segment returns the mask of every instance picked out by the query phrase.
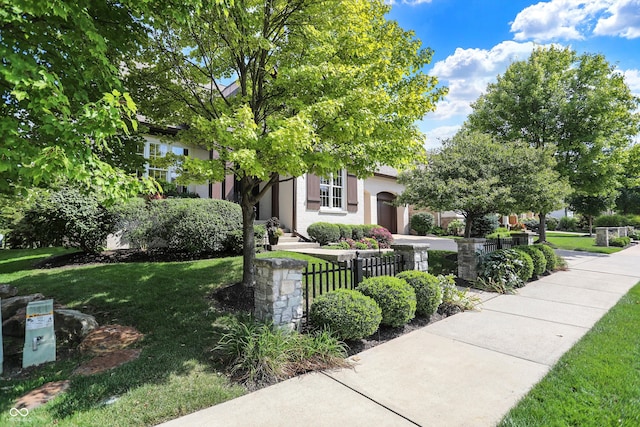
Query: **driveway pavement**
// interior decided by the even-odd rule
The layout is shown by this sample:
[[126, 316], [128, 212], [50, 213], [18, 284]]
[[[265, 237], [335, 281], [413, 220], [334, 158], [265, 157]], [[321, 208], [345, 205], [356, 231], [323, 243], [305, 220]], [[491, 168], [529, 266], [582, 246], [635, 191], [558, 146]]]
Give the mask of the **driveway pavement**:
[[549, 370], [624, 294], [640, 280], [640, 245], [611, 255], [598, 256], [585, 253], [565, 253], [570, 268], [528, 284], [515, 295], [480, 294], [483, 301], [479, 309], [452, 316], [353, 356], [354, 368], [304, 375], [163, 424], [168, 427], [223, 426], [416, 426], [491, 426], [496, 424]]

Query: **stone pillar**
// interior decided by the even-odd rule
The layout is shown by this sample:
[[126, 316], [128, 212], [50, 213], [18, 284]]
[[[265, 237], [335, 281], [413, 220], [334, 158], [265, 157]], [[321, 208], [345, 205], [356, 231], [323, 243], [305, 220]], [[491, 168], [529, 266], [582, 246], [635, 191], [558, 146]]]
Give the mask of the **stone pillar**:
[[516, 244], [517, 245], [524, 245], [528, 246], [533, 245], [533, 240], [534, 234], [525, 232], [521, 232], [523, 233], [511, 233], [510, 235]]
[[464, 239], [456, 240], [458, 247], [458, 277], [465, 280], [471, 281], [475, 281], [478, 275], [478, 271], [479, 253], [483, 250], [486, 239], [482, 238], [466, 238]]
[[393, 244], [391, 247], [395, 253], [402, 255], [404, 260], [404, 270], [414, 270], [428, 272], [428, 252], [429, 244]]
[[608, 228], [606, 227], [596, 227], [596, 246], [609, 246], [608, 241]]
[[254, 314], [257, 319], [263, 321], [271, 321], [275, 326], [298, 331], [303, 314], [302, 273], [309, 262], [291, 259], [269, 258], [269, 259], [255, 259], [256, 279], [254, 290]]

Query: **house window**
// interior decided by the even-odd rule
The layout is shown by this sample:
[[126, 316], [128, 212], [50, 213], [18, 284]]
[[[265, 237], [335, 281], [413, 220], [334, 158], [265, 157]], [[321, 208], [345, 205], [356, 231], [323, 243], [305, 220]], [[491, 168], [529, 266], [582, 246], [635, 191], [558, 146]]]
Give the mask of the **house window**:
[[320, 195], [321, 209], [329, 209], [344, 210], [344, 198], [345, 192], [344, 181], [344, 171], [338, 171], [325, 178], [320, 178]]
[[[181, 155], [188, 156], [188, 149], [176, 146], [171, 146], [164, 143], [147, 141], [145, 156], [149, 161], [147, 165], [147, 173], [149, 177], [153, 177], [156, 181], [173, 182], [177, 177], [177, 172], [175, 167], [165, 168], [158, 167], [153, 165], [155, 160], [166, 156], [169, 151], [176, 155]], [[187, 191], [187, 187], [178, 186], [178, 192], [182, 192]]]

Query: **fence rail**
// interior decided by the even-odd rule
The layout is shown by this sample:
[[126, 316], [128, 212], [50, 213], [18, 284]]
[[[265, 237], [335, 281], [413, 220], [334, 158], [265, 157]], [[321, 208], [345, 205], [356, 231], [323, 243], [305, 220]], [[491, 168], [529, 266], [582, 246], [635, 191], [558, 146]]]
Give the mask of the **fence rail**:
[[490, 253], [502, 249], [510, 249], [522, 245], [528, 245], [528, 240], [525, 238], [521, 238], [517, 236], [515, 237], [503, 238], [487, 239], [485, 243], [482, 252], [484, 254]]
[[303, 271], [304, 295], [304, 318], [307, 319], [310, 306], [316, 297], [336, 289], [354, 289], [364, 278], [388, 275], [394, 275], [404, 270], [404, 256], [396, 254], [381, 256], [382, 257], [361, 258], [356, 251], [356, 258], [349, 261], [338, 263], [327, 262], [323, 264], [312, 264]]

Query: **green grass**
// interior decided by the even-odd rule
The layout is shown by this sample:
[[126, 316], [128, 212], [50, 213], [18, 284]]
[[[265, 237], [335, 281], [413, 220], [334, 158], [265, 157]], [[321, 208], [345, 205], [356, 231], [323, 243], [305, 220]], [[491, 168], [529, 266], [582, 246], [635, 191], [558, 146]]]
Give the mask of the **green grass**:
[[[224, 368], [211, 352], [223, 331], [215, 324], [221, 314], [211, 308], [206, 296], [218, 287], [238, 282], [241, 277], [242, 261], [240, 257], [212, 259], [189, 262], [114, 264], [44, 270], [33, 269], [32, 263], [51, 253], [60, 253], [59, 249], [26, 251], [14, 250], [0, 251], [0, 282], [18, 287], [21, 294], [39, 292], [69, 307], [94, 315], [100, 324], [118, 324], [135, 327], [146, 336], [139, 345], [142, 349], [141, 358], [106, 373], [83, 377], [71, 376], [72, 370], [83, 360], [81, 355], [28, 370], [19, 378], [0, 378], [0, 425], [11, 425], [15, 420], [8, 414], [17, 397], [49, 381], [71, 379], [71, 385], [68, 391], [48, 404], [33, 411], [19, 421], [21, 425], [40, 426], [44, 425], [77, 426], [109, 425], [114, 426], [153, 425], [241, 395], [247, 390], [229, 381], [222, 373]], [[292, 257], [318, 263], [323, 261], [297, 254], [273, 252], [259, 255], [265, 257]], [[115, 396], [119, 399], [114, 403], [106, 406], [103, 402]]]
[[546, 233], [547, 237], [547, 241], [559, 249], [593, 252], [594, 253], [601, 253], [610, 254], [622, 250], [622, 248], [616, 247], [604, 247], [595, 245], [595, 237], [567, 234], [559, 232], [548, 232]]
[[499, 426], [640, 426], [640, 282], [610, 310], [578, 344], [565, 354], [544, 379], [514, 408], [503, 419]]

